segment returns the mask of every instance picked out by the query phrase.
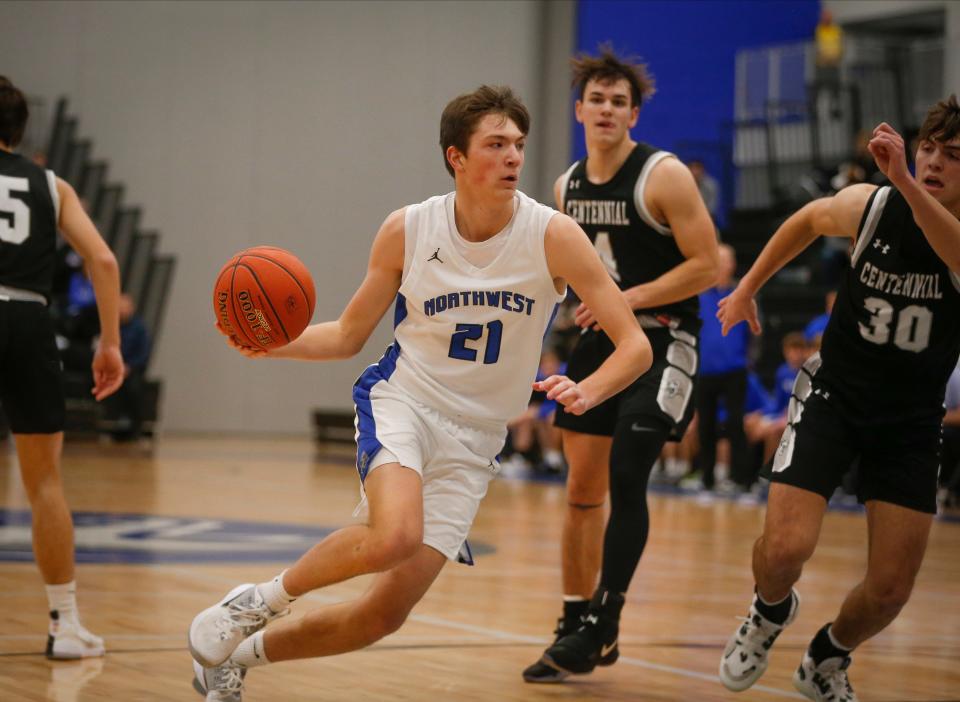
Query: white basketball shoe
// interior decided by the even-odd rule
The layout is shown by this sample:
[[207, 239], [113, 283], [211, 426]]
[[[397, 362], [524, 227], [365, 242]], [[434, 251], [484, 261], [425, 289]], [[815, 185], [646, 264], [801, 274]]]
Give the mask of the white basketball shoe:
[[247, 671], [246, 667], [228, 661], [223, 665], [207, 668], [203, 667], [198, 662], [193, 661], [195, 677], [194, 686], [200, 693], [205, 695], [205, 702], [242, 702], [243, 680]]
[[50, 615], [47, 644], [45, 654], [47, 658], [57, 660], [70, 660], [103, 656], [105, 652], [103, 639], [91, 633], [81, 625], [76, 614], [65, 616], [61, 616], [57, 610], [51, 610]]
[[729, 638], [720, 662], [719, 671], [720, 680], [727, 689], [737, 692], [748, 689], [763, 675], [768, 665], [767, 658], [771, 647], [784, 628], [795, 619], [799, 605], [799, 595], [795, 590], [791, 590], [792, 601], [790, 613], [785, 622], [779, 625], [768, 620], [759, 613], [756, 607], [756, 595], [742, 626]]
[[255, 584], [243, 584], [231, 590], [221, 602], [203, 611], [195, 617], [191, 625], [188, 638], [190, 651], [194, 659], [206, 668], [216, 667], [226, 661], [240, 643], [244, 639], [263, 628], [269, 621], [289, 614], [289, 608], [275, 613], [266, 606]]
[[850, 657], [837, 657], [825, 659], [818, 666], [807, 650], [800, 665], [794, 675], [792, 680], [796, 689], [809, 699], [818, 702], [857, 702], [857, 698], [850, 684], [846, 671], [851, 661]]

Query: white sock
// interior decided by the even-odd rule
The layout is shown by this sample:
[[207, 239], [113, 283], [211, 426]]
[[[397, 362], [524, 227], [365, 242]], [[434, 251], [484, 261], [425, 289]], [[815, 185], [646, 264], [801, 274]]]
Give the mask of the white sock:
[[550, 449], [544, 452], [544, 462], [553, 467], [559, 467], [563, 465], [563, 457], [561, 452], [555, 449]]
[[563, 594], [563, 602], [579, 602], [588, 601], [588, 598], [578, 595], [571, 595]]
[[76, 594], [76, 585], [75, 580], [68, 583], [57, 585], [45, 585], [50, 611], [57, 611], [61, 618], [71, 617], [75, 617], [77, 613]]
[[248, 668], [260, 666], [270, 663], [270, 661], [265, 654], [263, 640], [264, 631], [261, 630], [242, 641], [230, 657], [230, 661], [241, 665]]
[[280, 612], [288, 607], [296, 598], [290, 596], [284, 588], [283, 583], [283, 577], [287, 571], [285, 570], [269, 581], [257, 585], [257, 589], [260, 595], [269, 609], [275, 613]]
[[776, 606], [783, 603], [788, 599], [792, 597], [794, 591], [790, 591], [787, 596], [778, 601], [774, 602], [769, 602], [764, 598], [760, 594], [758, 589], [755, 593], [759, 601], [768, 606]]
[[830, 642], [837, 648], [848, 652], [852, 652], [853, 648], [846, 645], [838, 641], [835, 637], [832, 630], [832, 624], [827, 628], [827, 632]]

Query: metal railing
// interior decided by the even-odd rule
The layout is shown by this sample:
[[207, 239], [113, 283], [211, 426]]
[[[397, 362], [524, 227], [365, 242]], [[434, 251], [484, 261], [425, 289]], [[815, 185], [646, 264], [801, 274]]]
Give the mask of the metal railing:
[[942, 39], [886, 40], [846, 37], [839, 86], [817, 81], [813, 45], [808, 42], [739, 51], [737, 56], [733, 160], [737, 172], [735, 206], [741, 208], [775, 207], [787, 200], [802, 198], [807, 190], [813, 195], [812, 173], [832, 168], [852, 157], [858, 132], [885, 120], [908, 133], [919, 126], [930, 105], [943, 97], [945, 43]]

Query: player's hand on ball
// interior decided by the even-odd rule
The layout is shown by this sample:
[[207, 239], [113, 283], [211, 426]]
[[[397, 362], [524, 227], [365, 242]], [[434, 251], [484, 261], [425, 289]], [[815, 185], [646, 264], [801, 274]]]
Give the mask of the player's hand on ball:
[[728, 296], [719, 301], [716, 316], [722, 326], [721, 332], [725, 337], [730, 329], [742, 321], [747, 321], [751, 331], [754, 335], [759, 335], [761, 331], [756, 301], [752, 296], [742, 291], [738, 287]]
[[546, 392], [547, 400], [555, 400], [563, 406], [566, 413], [581, 415], [589, 408], [588, 403], [579, 384], [562, 375], [553, 375], [541, 381], [534, 382], [533, 387], [535, 391]]
[[248, 358], [259, 358], [264, 357], [269, 354], [265, 349], [247, 346], [240, 343], [236, 336], [230, 334], [217, 322], [215, 325], [216, 329], [224, 336], [227, 344]]

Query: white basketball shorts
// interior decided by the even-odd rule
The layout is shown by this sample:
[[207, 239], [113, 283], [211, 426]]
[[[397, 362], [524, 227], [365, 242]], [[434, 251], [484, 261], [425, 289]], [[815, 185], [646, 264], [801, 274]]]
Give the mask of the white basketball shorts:
[[[466, 539], [488, 484], [501, 468], [496, 457], [504, 443], [506, 428], [496, 431], [455, 420], [408, 397], [384, 380], [370, 387], [368, 398], [355, 396], [357, 403], [357, 466], [362, 482], [375, 468], [394, 462], [420, 473], [423, 483], [424, 544], [433, 547], [449, 559], [473, 564]], [[354, 515], [366, 517], [368, 513], [366, 499], [361, 486], [361, 502]]]

